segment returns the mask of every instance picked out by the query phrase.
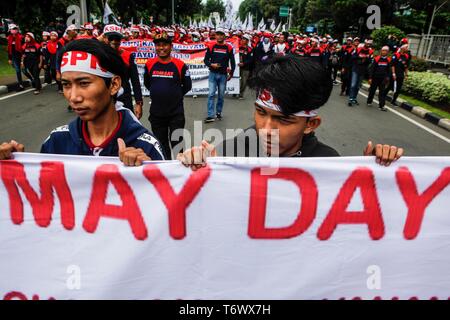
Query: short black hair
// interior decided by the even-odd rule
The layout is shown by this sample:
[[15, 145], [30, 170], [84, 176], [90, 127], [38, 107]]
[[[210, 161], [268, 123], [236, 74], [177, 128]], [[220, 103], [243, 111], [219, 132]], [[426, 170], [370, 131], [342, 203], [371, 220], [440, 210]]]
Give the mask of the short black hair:
[[325, 104], [328, 100], [332, 91], [333, 85], [331, 76], [329, 71], [325, 70], [321, 64], [306, 57], [300, 57], [289, 55], [284, 56], [276, 56], [261, 66], [257, 70], [255, 74], [249, 81], [249, 87], [258, 91], [266, 89], [277, 99], [284, 114], [289, 115], [302, 111], [317, 109]]
[[59, 57], [58, 64], [60, 64], [63, 56], [65, 52], [76, 51], [80, 51], [90, 53], [96, 57], [100, 66], [110, 72], [122, 78], [122, 81], [125, 81], [126, 74], [126, 66], [118, 51], [114, 49], [110, 46], [96, 39], [81, 39], [79, 40], [74, 40], [70, 42], [64, 47], [62, 52]]

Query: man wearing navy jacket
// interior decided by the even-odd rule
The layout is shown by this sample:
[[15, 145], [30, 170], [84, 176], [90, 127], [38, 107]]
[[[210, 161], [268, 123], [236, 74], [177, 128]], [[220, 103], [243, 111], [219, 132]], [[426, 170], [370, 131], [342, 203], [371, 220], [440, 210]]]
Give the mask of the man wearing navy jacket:
[[[208, 47], [206, 52], [204, 61], [205, 65], [209, 67], [210, 74], [209, 75], [208, 113], [206, 120], [205, 118], [205, 123], [215, 122], [216, 116], [218, 120], [222, 120], [222, 113], [224, 101], [224, 96], [226, 88], [226, 84], [233, 76], [235, 68], [235, 62], [233, 46], [225, 42], [225, 31], [221, 28], [216, 29], [216, 42], [211, 43]], [[218, 97], [216, 106], [214, 107], [216, 91], [218, 91]]]
[[183, 99], [185, 94], [190, 91], [192, 87], [192, 83], [188, 67], [181, 60], [171, 57], [172, 46], [172, 42], [168, 35], [164, 33], [156, 36], [154, 40], [156, 48], [157, 57], [147, 60], [146, 69], [144, 75], [144, 84], [150, 92], [151, 103], [149, 120], [151, 124], [153, 132], [162, 145], [166, 159], [171, 159], [171, 145], [173, 147], [182, 142], [182, 137], [178, 141], [169, 139], [174, 131], [178, 129], [183, 129], [185, 125], [185, 121]]
[[[41, 153], [63, 154], [72, 155], [109, 156], [118, 157], [127, 166], [138, 166], [147, 160], [163, 160], [164, 158], [158, 141], [144, 128], [130, 111], [116, 104], [116, 98], [121, 86], [125, 68], [124, 63], [117, 51], [107, 45], [96, 40], [83, 39], [69, 43], [62, 52], [61, 73], [64, 95], [78, 117], [68, 125], [63, 126], [53, 130], [41, 147]], [[0, 146], [0, 160], [12, 158], [12, 152], [24, 151], [24, 146], [13, 140]]]

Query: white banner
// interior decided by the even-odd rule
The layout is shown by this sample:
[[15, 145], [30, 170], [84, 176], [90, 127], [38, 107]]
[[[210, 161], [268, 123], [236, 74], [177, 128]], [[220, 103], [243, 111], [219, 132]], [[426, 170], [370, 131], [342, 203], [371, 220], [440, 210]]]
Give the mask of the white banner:
[[[208, 95], [209, 91], [209, 83], [208, 78], [210, 73], [209, 69], [204, 63], [205, 53], [206, 55], [207, 43], [202, 43], [195, 44], [184, 44], [174, 43], [171, 56], [183, 61], [189, 69], [192, 81], [192, 90], [187, 93], [186, 96], [199, 95]], [[143, 95], [148, 96], [150, 91], [144, 86], [144, 80], [145, 65], [148, 59], [156, 57], [156, 50], [153, 41], [147, 40], [133, 40], [131, 41], [124, 41], [120, 44], [123, 49], [135, 52], [135, 59], [141, 83], [141, 88]], [[225, 94], [240, 94], [240, 81], [239, 52], [239, 42], [228, 42], [233, 45], [236, 65], [232, 78], [227, 82]]]
[[138, 168], [125, 167], [114, 158], [104, 158], [18, 154], [14, 160], [0, 161], [0, 298], [7, 299], [339, 299], [425, 299], [450, 297], [450, 157], [403, 158], [389, 167], [381, 167], [370, 157], [293, 159], [213, 158], [206, 168], [193, 172], [174, 161], [148, 163]]

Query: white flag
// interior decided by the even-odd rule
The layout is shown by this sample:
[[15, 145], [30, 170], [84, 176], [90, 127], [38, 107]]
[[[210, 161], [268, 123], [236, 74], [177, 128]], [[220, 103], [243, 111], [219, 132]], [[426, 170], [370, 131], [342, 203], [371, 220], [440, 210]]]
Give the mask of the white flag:
[[258, 25], [258, 31], [263, 31], [262, 29], [265, 27], [264, 18], [262, 18]]
[[275, 31], [276, 27], [275, 20], [273, 20], [271, 24], [270, 29], [272, 32]]
[[207, 26], [210, 28], [214, 28], [214, 24], [212, 22], [211, 15], [208, 20]]
[[249, 31], [253, 31], [254, 29], [253, 22], [253, 18], [251, 14], [249, 12], [248, 21], [248, 22], [246, 30]]
[[242, 25], [241, 30], [247, 30], [247, 28], [248, 18], [246, 17]]
[[276, 28], [275, 33], [276, 33], [280, 32], [282, 24], [281, 21]]
[[114, 21], [115, 24], [120, 25], [120, 24], [116, 18], [113, 12], [106, 1], [105, 3], [103, 19], [103, 23], [105, 24], [109, 24], [109, 17], [111, 14]]

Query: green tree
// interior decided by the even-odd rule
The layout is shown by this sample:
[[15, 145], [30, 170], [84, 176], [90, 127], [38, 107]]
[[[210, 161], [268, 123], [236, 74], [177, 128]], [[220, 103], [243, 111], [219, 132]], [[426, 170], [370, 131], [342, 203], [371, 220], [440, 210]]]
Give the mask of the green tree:
[[372, 39], [373, 37], [374, 43], [374, 47], [378, 49], [379, 49], [383, 46], [388, 44], [388, 36], [390, 35], [394, 35], [398, 39], [405, 37], [405, 33], [401, 30], [394, 26], [384, 26], [384, 27], [374, 30], [371, 34]]
[[249, 13], [251, 13], [255, 20], [253, 22], [255, 26], [256, 26], [264, 15], [259, 5], [260, 1], [258, 0], [244, 0], [241, 4], [239, 8], [239, 14], [240, 18], [242, 21], [247, 17]]
[[221, 0], [207, 0], [205, 7], [205, 12], [206, 16], [210, 16], [209, 15], [214, 12], [218, 12], [222, 18], [224, 17], [225, 13], [225, 6], [223, 1]]

